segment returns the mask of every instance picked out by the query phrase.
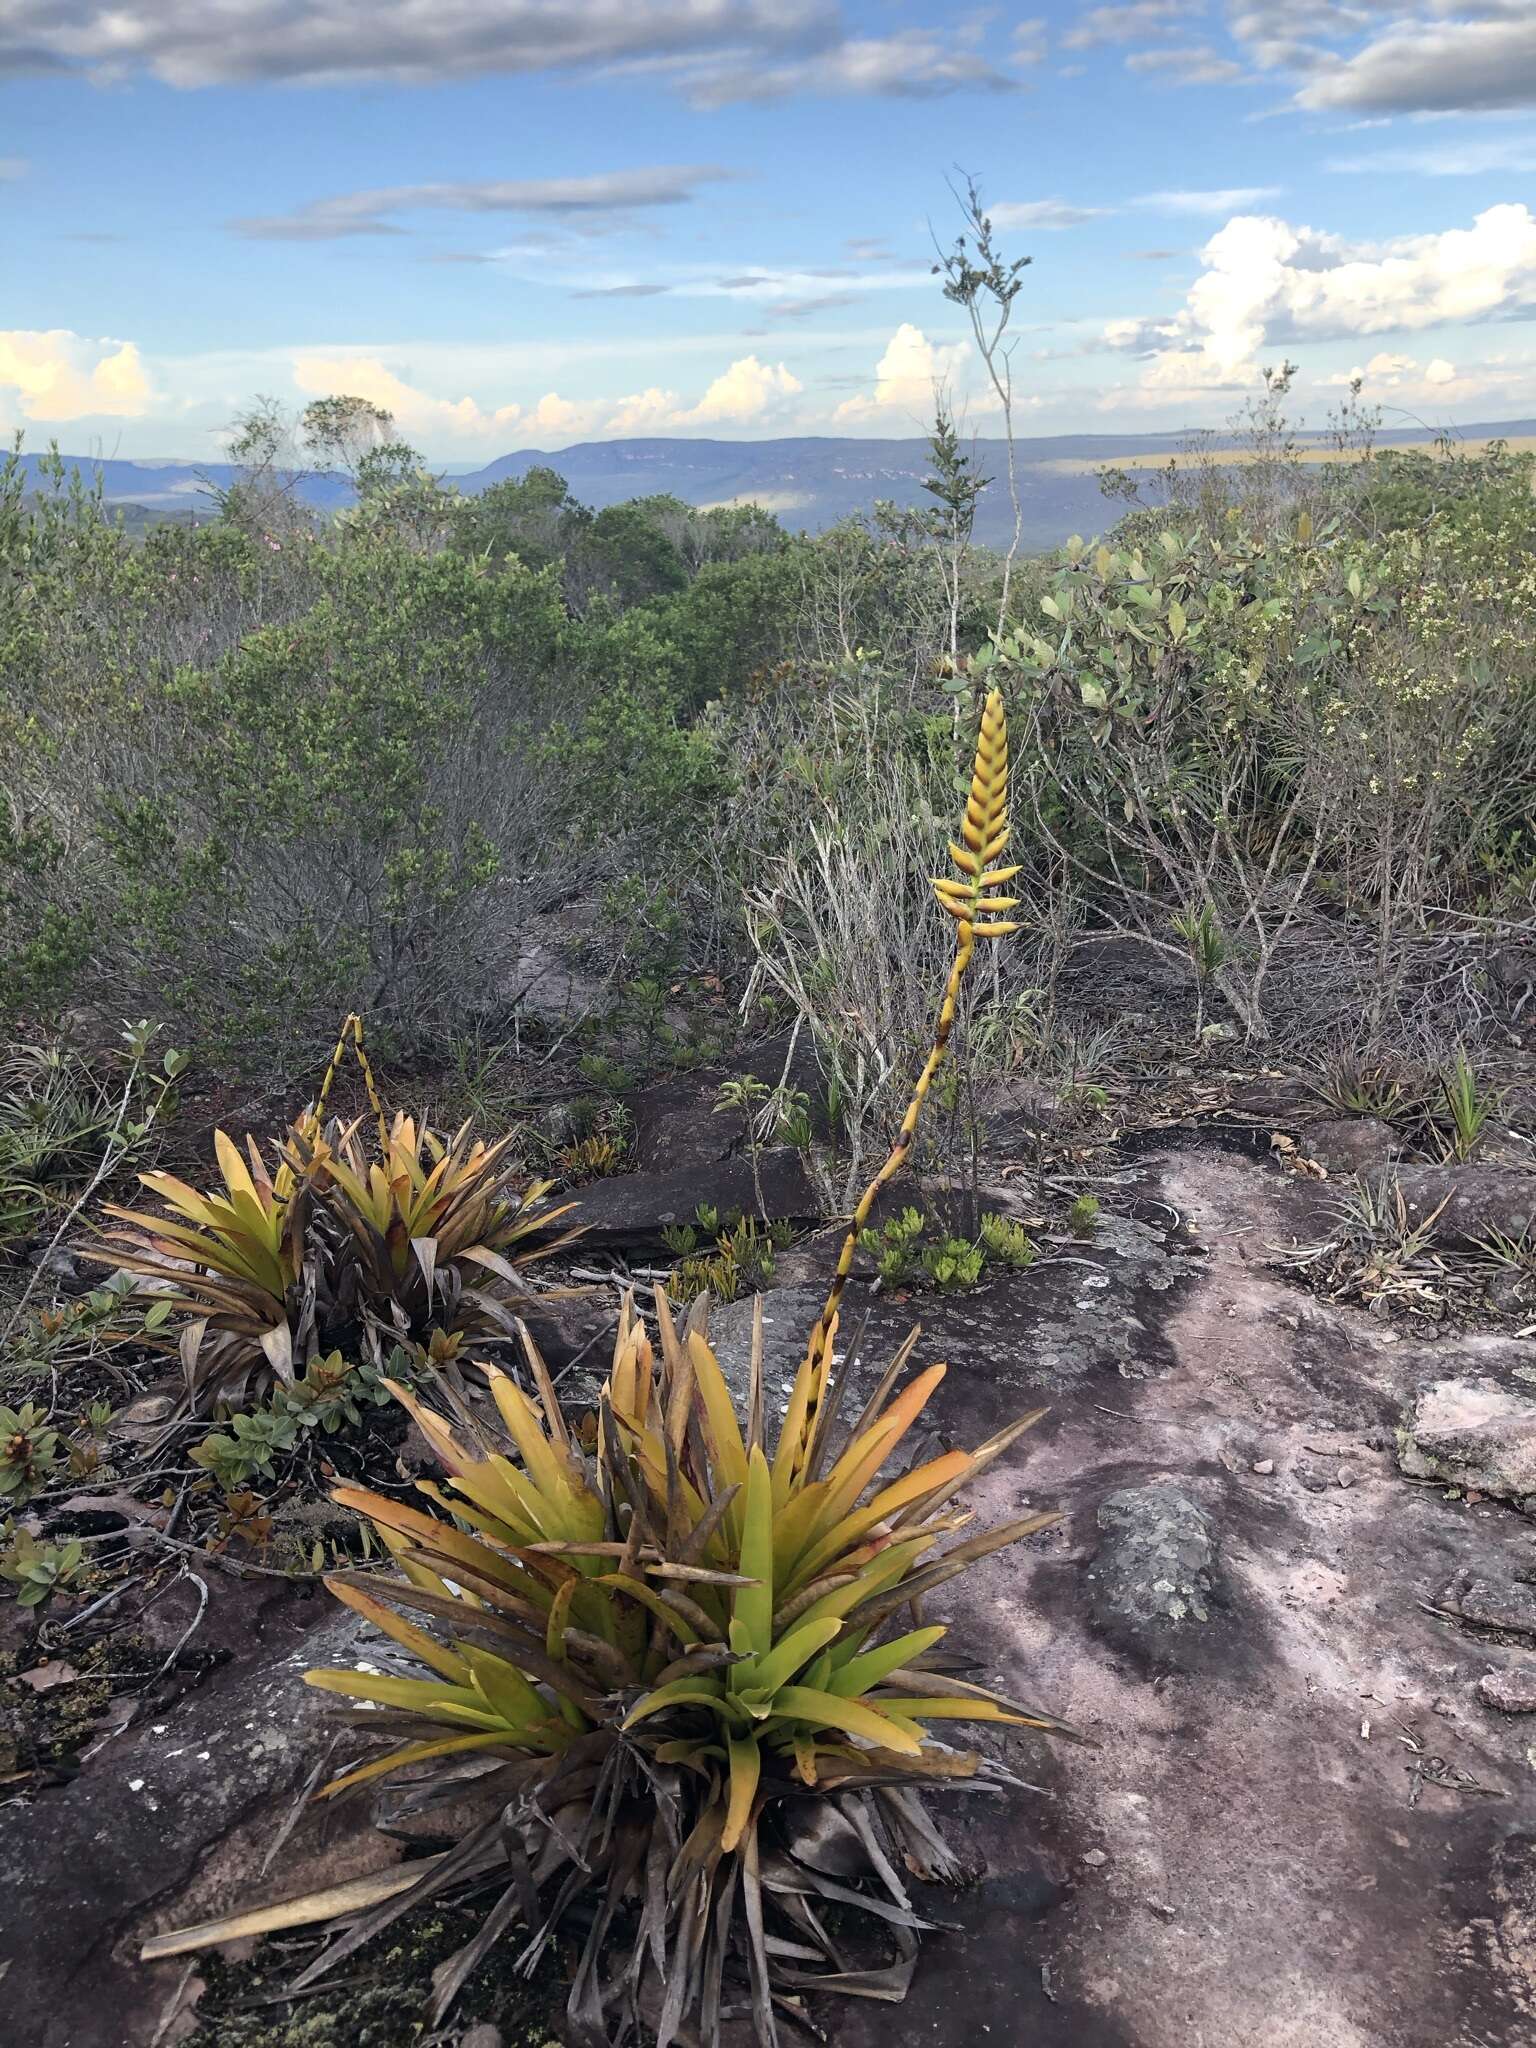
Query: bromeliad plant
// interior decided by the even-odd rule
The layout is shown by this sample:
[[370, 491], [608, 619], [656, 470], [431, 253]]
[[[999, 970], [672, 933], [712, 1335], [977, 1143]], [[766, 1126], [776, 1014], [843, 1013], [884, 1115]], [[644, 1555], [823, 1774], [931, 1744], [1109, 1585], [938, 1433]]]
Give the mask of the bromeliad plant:
[[[88, 1255], [135, 1275], [160, 1302], [188, 1317], [177, 1340], [190, 1403], [241, 1399], [275, 1381], [287, 1387], [338, 1344], [378, 1359], [400, 1339], [421, 1343], [436, 1331], [462, 1336], [512, 1335], [516, 1320], [508, 1298], [523, 1291], [518, 1266], [558, 1250], [573, 1233], [550, 1239], [546, 1227], [569, 1208], [542, 1208], [551, 1181], [513, 1189], [505, 1139], [489, 1146], [472, 1137], [467, 1124], [448, 1140], [404, 1114], [387, 1119], [365, 1051], [360, 1019], [347, 1018], [314, 1107], [295, 1122], [270, 1165], [250, 1136], [244, 1152], [221, 1130], [214, 1137], [222, 1186], [204, 1193], [167, 1172], [140, 1175], [169, 1215], [106, 1206], [116, 1225]], [[349, 1044], [363, 1071], [373, 1116], [343, 1125], [324, 1116], [335, 1076]], [[361, 1133], [370, 1122], [378, 1144], [373, 1158]]]
[[515, 1293], [524, 1289], [517, 1265], [560, 1248], [573, 1234], [534, 1246], [531, 1240], [573, 1205], [550, 1211], [539, 1207], [554, 1183], [538, 1180], [517, 1196], [507, 1190], [509, 1136], [490, 1146], [473, 1137], [467, 1122], [447, 1141], [410, 1117], [398, 1113], [386, 1129], [381, 1114], [377, 1128], [379, 1157], [370, 1160], [359, 1136], [361, 1122], [324, 1134], [297, 1133], [292, 1150], [324, 1210], [345, 1235], [344, 1255], [357, 1270], [360, 1295], [370, 1304], [385, 1304], [397, 1332], [428, 1327], [497, 1329], [509, 1335], [515, 1324], [502, 1298], [481, 1283], [499, 1280]]
[[[326, 1788], [331, 1797], [410, 1767], [424, 1772], [407, 1798], [429, 1798], [473, 1771], [486, 1816], [442, 1856], [370, 1883], [373, 1901], [298, 1980], [316, 1980], [405, 1912], [454, 1888], [494, 1892], [476, 1937], [437, 1974], [434, 2028], [480, 1959], [515, 1927], [519, 1968], [531, 1969], [560, 1931], [582, 1930], [567, 2012], [577, 2044], [718, 2042], [723, 2019], [744, 2013], [767, 2048], [800, 1994], [817, 1988], [893, 2000], [908, 1988], [923, 1926], [900, 1871], [952, 1880], [960, 1869], [920, 1798], [935, 1783], [991, 1788], [1018, 1783], [1001, 1763], [950, 1747], [938, 1733], [955, 1720], [1069, 1733], [1051, 1714], [969, 1681], [918, 1603], [974, 1563], [1058, 1519], [1044, 1512], [956, 1541], [971, 1519], [959, 1496], [1039, 1418], [1027, 1414], [972, 1451], [954, 1450], [890, 1471], [946, 1370], [938, 1364], [900, 1384], [918, 1338], [914, 1330], [850, 1427], [839, 1420], [847, 1378], [832, 1373], [840, 1300], [871, 1196], [864, 1200], [772, 1446], [766, 1428], [761, 1306], [755, 1321], [744, 1422], [706, 1335], [702, 1301], [678, 1325], [664, 1291], [656, 1291], [656, 1347], [627, 1300], [591, 1431], [569, 1428], [542, 1360], [525, 1336], [533, 1398], [498, 1369], [486, 1368], [499, 1431], [457, 1399], [448, 1418], [395, 1386], [448, 1477], [422, 1486], [431, 1510], [348, 1487], [334, 1497], [370, 1518], [404, 1576], [336, 1573], [330, 1587], [431, 1676], [321, 1669], [309, 1681], [352, 1702], [350, 1724], [391, 1744]], [[958, 923], [957, 965], [898, 1151], [910, 1144], [977, 932], [1002, 935], [993, 861], [1006, 835], [1006, 756], [1001, 703], [988, 701], [963, 845], [953, 850], [966, 882], [942, 889]], [[241, 1919], [242, 1932], [336, 1913], [333, 1893]], [[151, 1944], [154, 1955], [224, 1937], [232, 1922]]]

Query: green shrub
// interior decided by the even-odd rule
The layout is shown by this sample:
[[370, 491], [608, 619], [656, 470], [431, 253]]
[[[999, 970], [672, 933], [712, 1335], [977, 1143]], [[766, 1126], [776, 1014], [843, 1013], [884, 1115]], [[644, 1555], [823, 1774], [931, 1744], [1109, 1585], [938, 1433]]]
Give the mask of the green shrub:
[[[372, 1361], [350, 1364], [336, 1351], [311, 1363], [306, 1373], [289, 1384], [276, 1386], [266, 1404], [230, 1415], [224, 1428], [211, 1433], [190, 1449], [191, 1461], [207, 1470], [225, 1494], [234, 1494], [256, 1477], [274, 1478], [276, 1459], [290, 1454], [315, 1432], [330, 1437], [347, 1427], [360, 1428], [366, 1409], [385, 1405], [390, 1397], [382, 1369]], [[398, 1348], [389, 1365], [396, 1380], [409, 1379], [409, 1354]]]
[[48, 1426], [48, 1413], [31, 1402], [24, 1402], [19, 1409], [0, 1407], [0, 1497], [17, 1506], [24, 1505], [51, 1482], [65, 1462], [59, 1448], [59, 1432]]
[[466, 958], [489, 978], [517, 944], [518, 880], [538, 865], [547, 800], [526, 734], [559, 633], [558, 599], [547, 581], [523, 573], [491, 577], [460, 557], [423, 555], [386, 540], [327, 548], [298, 538], [282, 544], [278, 571], [259, 542], [217, 528], [130, 554], [108, 532], [86, 525], [70, 572], [55, 562], [9, 637], [0, 624], [1, 738], [13, 741], [9, 836], [0, 846], [0, 982], [13, 1003], [67, 1003], [89, 957], [96, 999], [176, 1018], [231, 1065], [258, 1059], [271, 1071], [319, 1049], [326, 1019], [364, 999], [382, 1029], [417, 1038], [459, 1006]]
[[982, 1215], [980, 1227], [981, 1244], [987, 1258], [1013, 1270], [1026, 1270], [1037, 1257], [1037, 1248], [1022, 1224], [1015, 1220], [996, 1213]]
[[16, 1588], [16, 1597], [22, 1607], [40, 1606], [57, 1592], [74, 1590], [87, 1571], [83, 1543], [77, 1538], [61, 1544], [37, 1541], [26, 1529], [7, 1524], [11, 1542], [0, 1553], [0, 1576]]

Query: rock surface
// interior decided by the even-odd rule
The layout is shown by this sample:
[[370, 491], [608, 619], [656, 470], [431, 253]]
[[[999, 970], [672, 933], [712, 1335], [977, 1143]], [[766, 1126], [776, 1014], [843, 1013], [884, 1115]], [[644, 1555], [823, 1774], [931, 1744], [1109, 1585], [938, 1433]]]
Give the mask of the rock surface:
[[632, 1091], [624, 1098], [632, 1123], [635, 1162], [642, 1173], [659, 1173], [689, 1166], [709, 1170], [744, 1150], [745, 1134], [741, 1112], [716, 1109], [718, 1090], [722, 1081], [750, 1076], [772, 1091], [784, 1081], [803, 1092], [814, 1107], [823, 1091], [813, 1052], [804, 1040], [792, 1047], [788, 1032], [738, 1056], [729, 1067], [714, 1067], [666, 1077]]
[[1374, 1117], [1348, 1117], [1327, 1120], [1307, 1126], [1301, 1142], [1304, 1153], [1324, 1166], [1336, 1178], [1353, 1174], [1376, 1175], [1387, 1169], [1401, 1156], [1401, 1142], [1389, 1124]]
[[1461, 1487], [1536, 1508], [1536, 1397], [1486, 1377], [1468, 1376], [1438, 1381], [1420, 1390], [1405, 1417], [1400, 1434], [1399, 1462], [1404, 1472], [1413, 1477], [1443, 1480]]
[[1487, 1673], [1478, 1683], [1478, 1696], [1486, 1704], [1508, 1714], [1536, 1713], [1536, 1663], [1527, 1669]]
[[311, 1664], [351, 1664], [359, 1653], [358, 1619], [323, 1596], [304, 1598], [285, 1588], [250, 1605], [244, 1650], [164, 1718], [146, 1719], [109, 1743], [78, 1778], [28, 1808], [11, 1807], [0, 1830], [0, 1887], [14, 1907], [0, 1918], [4, 2024], [0, 2037], [17, 2048], [147, 2048], [186, 1968], [181, 1961], [142, 1965], [136, 1951], [147, 1935], [281, 1897], [397, 1860], [398, 1848], [344, 1806], [312, 1809], [285, 1843], [275, 1869], [263, 1869], [263, 1859], [332, 1747], [333, 1734], [302, 1674]]
[[1536, 1644], [1536, 1587], [1512, 1571], [1483, 1572], [1472, 1566], [1459, 1573], [1441, 1595], [1439, 1603], [1476, 1628], [1494, 1632], [1505, 1640], [1527, 1640]]
[[[1111, 1192], [1093, 1240], [1044, 1242], [1038, 1265], [954, 1298], [850, 1291], [843, 1328], [851, 1414], [909, 1327], [924, 1325], [915, 1358], [950, 1368], [906, 1456], [975, 1442], [1040, 1405], [1046, 1418], [964, 1494], [978, 1527], [1057, 1507], [1064, 1519], [942, 1589], [928, 1603], [984, 1682], [1057, 1711], [1098, 1746], [1052, 1744], [1023, 1730], [981, 1728], [978, 1741], [1040, 1791], [935, 1800], [947, 1830], [988, 1875], [957, 1895], [918, 1889], [931, 1932], [906, 2004], [819, 2000], [814, 2017], [838, 2048], [1195, 2048], [1523, 2048], [1536, 2037], [1536, 1792], [1529, 1721], [1494, 1707], [1479, 1682], [1522, 1674], [1536, 1650], [1531, 1524], [1499, 1501], [1405, 1481], [1393, 1459], [1394, 1428], [1422, 1388], [1457, 1378], [1536, 1387], [1536, 1344], [1461, 1338], [1411, 1345], [1370, 1315], [1316, 1301], [1266, 1265], [1290, 1184], [1271, 1162], [1167, 1137]], [[308, 1814], [264, 1878], [259, 1870], [329, 1740], [298, 1677], [307, 1663], [352, 1661], [354, 1623], [285, 1589], [242, 1619], [247, 1645], [172, 1709], [108, 1744], [74, 1782], [0, 1813], [0, 1878], [26, 1911], [0, 1915], [0, 2039], [19, 2048], [149, 2048], [183, 1968], [135, 1961], [143, 1935], [396, 1856], [401, 1842], [369, 1828], [367, 1802]], [[781, 1402], [838, 1250], [833, 1227], [784, 1255], [763, 1312], [767, 1390]], [[1137, 1582], [1165, 1603], [1136, 1635], [1089, 1595], [1134, 1531], [1176, 1533], [1169, 1564]], [[713, 1332], [729, 1372], [744, 1373], [751, 1305], [715, 1310]], [[1167, 1615], [1182, 1575], [1210, 1617]], [[681, 1199], [722, 1199], [719, 1181], [695, 1181]]]
[[1172, 1631], [1209, 1622], [1216, 1593], [1218, 1548], [1210, 1517], [1190, 1496], [1169, 1484], [1151, 1484], [1119, 1490], [1106, 1498], [1097, 1510], [1096, 1522], [1104, 1537], [1088, 1574], [1093, 1617], [1112, 1636], [1132, 1638], [1146, 1648], [1157, 1649]]
[[552, 1233], [576, 1226], [582, 1230], [578, 1256], [600, 1250], [665, 1251], [662, 1230], [673, 1225], [694, 1225], [699, 1204], [802, 1223], [817, 1219], [821, 1209], [798, 1154], [789, 1148], [773, 1148], [760, 1153], [755, 1178], [749, 1159], [734, 1157], [709, 1167], [691, 1163], [656, 1172], [620, 1175], [592, 1183], [578, 1191], [576, 1210], [550, 1227]]
[[1434, 1242], [1472, 1252], [1495, 1231], [1515, 1241], [1527, 1237], [1536, 1225], [1536, 1173], [1474, 1163], [1456, 1166], [1402, 1166], [1395, 1174], [1411, 1221], [1418, 1223], [1438, 1212], [1434, 1226]]
[[[1267, 1162], [1179, 1147], [1145, 1160], [1149, 1186], [1208, 1248], [1161, 1297], [1137, 1288], [1134, 1268], [1091, 1245], [1107, 1279], [1098, 1334], [1131, 1312], [1143, 1325], [1127, 1370], [1111, 1350], [1089, 1355], [1082, 1378], [1042, 1365], [1034, 1332], [1052, 1321], [1072, 1268], [1022, 1275], [1000, 1351], [951, 1345], [947, 1309], [932, 1309], [918, 1356], [951, 1358], [937, 1401], [939, 1440], [964, 1443], [1036, 1399], [1052, 1403], [1047, 1419], [966, 1496], [980, 1523], [1056, 1504], [1068, 1519], [958, 1581], [942, 1612], [958, 1640], [981, 1645], [984, 1678], [1046, 1704], [1102, 1743], [1095, 1751], [1004, 1735], [1001, 1752], [1050, 1798], [950, 1807], [948, 1818], [989, 1861], [986, 1886], [928, 1904], [957, 1931], [928, 1938], [912, 1994], [896, 2015], [852, 2002], [820, 2010], [839, 2048], [973, 2048], [980, 2039], [1081, 2048], [1521, 2048], [1536, 2035], [1536, 1932], [1529, 1725], [1470, 1704], [1494, 1634], [1473, 1612], [1516, 1618], [1517, 1591], [1536, 1603], [1528, 1523], [1492, 1499], [1478, 1505], [1399, 1478], [1389, 1448], [1401, 1407], [1427, 1378], [1455, 1374], [1478, 1344], [1406, 1345], [1370, 1316], [1317, 1303], [1265, 1268], [1257, 1248], [1280, 1240], [1287, 1184]], [[1207, 1623], [1165, 1629], [1165, 1642], [1189, 1659], [1136, 1657], [1098, 1626], [1083, 1589], [1106, 1538], [1098, 1510], [1116, 1492], [1170, 1486], [1201, 1508], [1219, 1532], [1224, 1599]], [[1536, 1367], [1536, 1345], [1500, 1346], [1501, 1370]], [[1323, 1481], [1319, 1493], [1279, 1481], [1302, 1464]], [[1468, 1585], [1467, 1610], [1444, 1596], [1448, 1578]], [[1529, 1638], [1497, 1630], [1517, 1661]]]

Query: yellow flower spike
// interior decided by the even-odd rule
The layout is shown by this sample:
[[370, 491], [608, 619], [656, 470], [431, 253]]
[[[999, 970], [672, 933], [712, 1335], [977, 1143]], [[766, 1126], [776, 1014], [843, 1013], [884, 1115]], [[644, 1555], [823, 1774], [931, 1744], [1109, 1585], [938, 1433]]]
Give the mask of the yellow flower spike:
[[1017, 899], [991, 899], [985, 892], [1012, 879], [1019, 867], [990, 871], [1010, 839], [1006, 713], [1001, 693], [993, 690], [984, 703], [960, 840], [948, 846], [960, 876], [933, 879], [937, 901], [956, 920], [956, 949], [927, 1059], [917, 1079], [892, 1152], [864, 1191], [853, 1215], [826, 1303], [810, 1337], [792, 1395], [775, 1461], [775, 1502], [782, 1508], [789, 1494], [806, 1482], [831, 1369], [832, 1334], [858, 1244], [879, 1192], [901, 1168], [908, 1156], [925, 1099], [946, 1054], [964, 978], [973, 957], [975, 939], [1004, 938], [1020, 928], [1018, 923], [995, 914], [1016, 907]]

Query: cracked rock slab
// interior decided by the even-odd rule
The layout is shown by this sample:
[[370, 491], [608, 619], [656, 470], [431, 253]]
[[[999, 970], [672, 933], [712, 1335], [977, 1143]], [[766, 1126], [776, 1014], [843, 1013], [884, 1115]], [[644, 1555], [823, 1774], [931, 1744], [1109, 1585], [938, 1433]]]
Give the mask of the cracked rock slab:
[[1536, 1399], [1486, 1376], [1468, 1376], [1432, 1382], [1417, 1393], [1399, 1431], [1399, 1465], [1408, 1476], [1437, 1480], [1514, 1502], [1528, 1512], [1536, 1511]]

